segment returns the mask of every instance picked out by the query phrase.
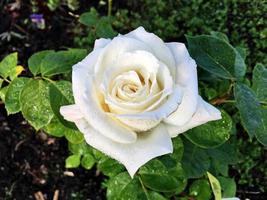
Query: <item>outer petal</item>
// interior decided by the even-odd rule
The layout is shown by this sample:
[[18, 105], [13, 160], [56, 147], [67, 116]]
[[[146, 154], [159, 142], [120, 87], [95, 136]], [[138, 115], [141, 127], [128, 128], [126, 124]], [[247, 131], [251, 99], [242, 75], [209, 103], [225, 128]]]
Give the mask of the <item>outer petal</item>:
[[179, 134], [184, 132], [190, 129], [208, 122], [216, 120], [221, 119], [221, 115], [220, 111], [210, 104], [206, 102], [199, 96], [198, 97], [198, 107], [195, 113], [191, 119], [190, 121], [189, 121], [185, 124], [181, 126], [176, 126], [169, 124], [165, 123], [166, 127], [168, 130], [171, 137], [175, 137]]
[[103, 48], [112, 41], [111, 40], [111, 39], [100, 38], [100, 39], [95, 40], [94, 46], [94, 50], [99, 48]]
[[74, 105], [61, 106], [60, 109], [60, 113], [64, 118], [65, 119], [69, 121], [72, 121], [73, 122], [79, 119], [83, 118], [83, 115], [82, 115], [78, 106], [74, 104]]
[[176, 73], [175, 62], [174, 58], [169, 48], [167, 48], [165, 44], [162, 40], [162, 39], [155, 35], [155, 34], [147, 32], [143, 27], [138, 27], [138, 28], [131, 32], [123, 36], [126, 37], [131, 37], [136, 39], [145, 43], [151, 48], [153, 52], [156, 56], [159, 59], [168, 66], [168, 67], [174, 77]]
[[118, 143], [106, 137], [99, 133], [94, 129], [84, 120], [77, 120], [76, 124], [80, 131], [84, 134], [86, 142], [95, 148], [115, 159], [122, 163], [126, 168], [131, 176], [132, 178], [137, 170], [143, 165], [150, 160], [154, 158], [165, 154], [172, 153], [173, 149], [171, 139], [166, 129], [162, 124], [153, 129], [149, 132], [145, 132], [138, 135], [138, 138], [136, 142], [131, 144], [124, 144]]
[[172, 52], [176, 60], [177, 71], [175, 83], [183, 88], [183, 93], [184, 95], [182, 101], [177, 110], [168, 117], [165, 121], [166, 122], [174, 125], [181, 126], [190, 120], [192, 116], [195, 112], [197, 107], [198, 97], [198, 90], [197, 75], [196, 64], [194, 60], [190, 57], [186, 48], [183, 43], [168, 43], [167, 45]]
[[84, 60], [73, 67], [72, 81], [73, 85], [73, 91], [75, 102], [79, 107], [79, 108], [86, 119], [95, 130], [109, 138], [115, 141], [125, 143], [130, 143], [135, 142], [137, 136], [135, 132], [126, 127], [123, 127], [123, 124], [113, 119], [102, 110], [99, 104], [99, 99], [94, 88], [92, 75], [90, 75], [90, 66], [96, 62], [97, 57], [93, 56], [89, 57], [90, 55], [86, 59], [86, 66]]

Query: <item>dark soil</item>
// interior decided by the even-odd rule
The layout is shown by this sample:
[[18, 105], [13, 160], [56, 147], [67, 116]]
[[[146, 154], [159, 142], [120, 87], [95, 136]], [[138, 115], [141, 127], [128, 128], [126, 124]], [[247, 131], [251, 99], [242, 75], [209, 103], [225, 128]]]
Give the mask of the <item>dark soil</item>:
[[59, 199], [83, 200], [87, 199], [94, 200], [98, 200], [105, 199], [105, 189], [100, 185], [103, 180], [103, 176], [97, 174], [95, 169], [89, 170], [80, 169], [70, 170], [75, 175], [72, 177], [63, 174], [67, 171], [64, 166], [65, 159], [68, 155], [67, 148], [67, 143], [65, 139], [57, 139], [49, 137], [43, 133], [36, 133], [28, 124], [21, 120], [23, 118], [19, 115], [7, 117], [3, 105], [1, 105], [0, 108], [0, 199], [24, 200], [29, 199], [34, 199], [37, 192], [41, 193], [45, 199], [52, 199], [56, 190], [59, 190]]

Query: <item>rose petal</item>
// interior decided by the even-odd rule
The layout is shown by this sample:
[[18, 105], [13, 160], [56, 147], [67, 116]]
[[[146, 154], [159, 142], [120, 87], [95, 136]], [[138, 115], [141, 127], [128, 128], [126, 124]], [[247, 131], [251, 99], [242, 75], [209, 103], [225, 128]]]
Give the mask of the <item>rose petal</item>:
[[182, 95], [181, 90], [177, 85], [177, 88], [176, 86], [171, 94], [164, 103], [156, 109], [152, 111], [140, 113], [132, 114], [122, 114], [114, 115], [118, 118], [138, 119], [147, 120], [145, 119], [154, 120], [161, 120], [165, 118], [170, 115], [173, 111], [177, 109], [178, 106], [181, 101]]
[[119, 56], [124, 53], [127, 52], [131, 52], [136, 50], [151, 51], [150, 47], [148, 46], [144, 43], [136, 39], [131, 38], [127, 38], [120, 36], [114, 38], [111, 42], [106, 45], [103, 52], [99, 57], [98, 61], [95, 66], [95, 70], [96, 80], [97, 86], [103, 80], [103, 76], [106, 69], [111, 67], [117, 61]]
[[77, 105], [73, 104], [74, 105], [61, 106], [60, 109], [60, 113], [64, 118], [65, 119], [69, 121], [73, 122], [79, 119], [83, 118], [83, 116], [81, 112], [80, 111], [79, 107]]
[[171, 124], [166, 123], [165, 125], [168, 130], [171, 137], [175, 137], [179, 134], [184, 132], [197, 126], [207, 123], [207, 122], [216, 120], [221, 119], [221, 114], [219, 110], [210, 104], [206, 102], [199, 96], [198, 97], [198, 106], [196, 111], [190, 121], [189, 121], [185, 124], [181, 126], [175, 126]]
[[112, 41], [111, 40], [111, 39], [100, 38], [100, 39], [95, 40], [94, 46], [94, 50], [98, 49], [99, 48], [103, 48]]
[[175, 77], [176, 72], [175, 61], [173, 56], [169, 48], [168, 49], [162, 39], [160, 38], [156, 35], [152, 33], [147, 32], [143, 27], [138, 27], [138, 28], [129, 33], [123, 36], [126, 37], [131, 37], [139, 40], [145, 43], [151, 48], [153, 52], [152, 53], [165, 64], [168, 66], [171, 73], [171, 74]]
[[109, 91], [110, 87], [112, 87], [112, 81], [119, 75], [125, 72], [131, 71], [138, 71], [140, 72], [145, 71], [149, 74], [153, 74], [156, 75], [160, 64], [156, 57], [152, 54], [150, 52], [139, 50], [135, 51], [122, 53], [119, 55], [117, 55], [117, 59], [104, 73], [104, 78], [102, 83], [102, 87], [106, 90], [104, 91]]
[[[177, 110], [168, 117], [165, 121], [166, 122], [170, 124], [181, 126], [190, 120], [195, 111], [196, 111], [198, 99], [198, 91], [197, 74], [196, 65], [195, 61], [191, 58], [190, 57], [184, 45], [180, 43], [172, 43], [166, 45], [171, 49], [173, 54], [175, 57], [177, 65], [177, 74], [175, 82], [180, 86], [183, 88], [183, 96], [182, 101]], [[181, 54], [184, 54], [184, 57], [181, 56]], [[177, 52], [178, 56], [175, 56]], [[183, 58], [182, 62], [181, 58]]]
[[161, 125], [155, 128], [148, 132], [143, 133], [138, 135], [137, 142], [129, 144], [124, 144], [118, 143], [106, 137], [99, 133], [94, 129], [84, 120], [77, 120], [76, 125], [79, 129], [84, 135], [85, 139], [88, 144], [104, 153], [109, 156], [117, 160], [125, 166], [129, 173], [132, 178], [137, 170], [143, 165], [150, 160], [156, 157], [166, 154], [173, 152], [172, 143], [170, 137], [166, 129]]
[[[135, 132], [124, 126], [118, 121], [113, 119], [104, 112], [101, 108], [100, 103], [99, 105], [100, 100], [94, 88], [92, 77], [87, 71], [88, 66], [77, 64], [73, 69], [72, 79], [74, 99], [75, 99], [75, 103], [79, 106], [80, 110], [86, 119], [91, 125], [96, 130], [100, 133], [113, 140], [118, 142], [125, 143], [130, 143], [135, 142], [137, 136]], [[96, 61], [92, 60], [90, 64]]]

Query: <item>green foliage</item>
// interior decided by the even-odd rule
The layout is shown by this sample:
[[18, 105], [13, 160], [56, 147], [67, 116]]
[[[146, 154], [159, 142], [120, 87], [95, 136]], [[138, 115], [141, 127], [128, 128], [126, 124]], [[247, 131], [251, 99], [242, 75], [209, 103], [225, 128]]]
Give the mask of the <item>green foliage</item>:
[[263, 13], [267, 12], [266, 2], [262, 1], [242, 1], [234, 0], [230, 1], [224, 0], [219, 2], [215, 1], [192, 0], [188, 1], [158, 0], [129, 0], [124, 3], [125, 7], [118, 7], [113, 24], [116, 30], [120, 30], [120, 32], [124, 33], [137, 27], [142, 25], [148, 30], [153, 32], [165, 40], [172, 41], [184, 41], [184, 35], [186, 34], [190, 35], [209, 34], [211, 31], [222, 32], [226, 34], [234, 45], [239, 45], [247, 49], [247, 53], [248, 57], [247, 61], [249, 66], [254, 66], [257, 62], [261, 62], [266, 65], [267, 64], [266, 49], [267, 45], [266, 40], [267, 34], [267, 22]]
[[13, 53], [12, 53], [5, 57], [0, 63], [0, 76], [5, 79], [9, 78], [8, 77], [12, 80], [15, 78], [14, 75], [15, 73], [16, 75], [16, 69], [18, 56], [17, 52]]
[[84, 168], [88, 170], [92, 168], [94, 166], [95, 162], [95, 161], [94, 157], [90, 154], [86, 154], [82, 157], [81, 164]]
[[108, 183], [107, 194], [107, 199], [110, 200], [119, 200], [117, 199], [124, 200], [130, 199], [133, 200], [148, 200], [153, 199], [158, 200], [162, 200], [166, 199], [163, 196], [156, 192], [152, 192], [144, 188], [142, 180], [140, 178], [136, 177], [132, 179], [131, 178], [127, 173], [123, 172], [114, 177], [110, 179]]
[[211, 197], [212, 192], [211, 189], [209, 182], [205, 179], [200, 179], [195, 181], [190, 185], [189, 190], [189, 195], [194, 197], [194, 199], [199, 200], [209, 200]]
[[237, 184], [237, 186], [248, 189], [251, 188], [257, 188], [259, 192], [263, 192], [266, 190], [267, 184], [266, 182], [262, 181], [262, 177], [267, 177], [267, 173], [266, 168], [267, 164], [266, 153], [266, 147], [264, 148], [261, 147], [256, 139], [250, 140], [242, 138], [241, 138], [236, 141], [236, 147], [238, 147], [236, 150], [238, 154], [238, 162], [233, 165], [233, 167], [236, 171], [238, 175], [237, 180], [236, 178]]
[[68, 49], [70, 50], [63, 51], [53, 52], [46, 54], [43, 58], [41, 62], [41, 74], [44, 76], [51, 76], [64, 73], [70, 72], [72, 68], [72, 66], [81, 60], [87, 55], [87, 51], [83, 49]]
[[21, 92], [20, 98], [21, 106], [21, 111], [25, 119], [37, 130], [49, 124], [49, 123], [53, 117], [53, 113], [50, 106], [48, 90], [50, 88], [48, 87], [49, 83], [46, 81], [38, 79], [32, 79], [24, 86]]
[[54, 113], [56, 118], [64, 125], [69, 128], [76, 129], [76, 126], [72, 123], [65, 120], [64, 119], [60, 113], [59, 111], [61, 106], [65, 105], [69, 105], [74, 103], [74, 100], [72, 94], [72, 87], [70, 82], [61, 80], [62, 81], [54, 82], [50, 83], [49, 88], [49, 98], [51, 107]]
[[47, 0], [46, 3], [47, 7], [52, 11], [54, 11], [59, 7], [62, 5], [66, 4], [69, 9], [73, 11], [77, 10], [78, 8], [79, 10], [80, 5], [78, 0]]
[[267, 145], [267, 109], [261, 107], [260, 103], [257, 98], [253, 91], [247, 86], [243, 84], [237, 84], [235, 87], [235, 97], [237, 105], [238, 110], [239, 109], [240, 113], [241, 121], [244, 127], [251, 137], [256, 136], [256, 137], [262, 144]]
[[68, 168], [77, 168], [80, 164], [80, 155], [70, 155], [65, 161], [65, 167]]
[[224, 198], [228, 198], [229, 196], [229, 198], [235, 196], [236, 192], [236, 184], [234, 180], [234, 179], [222, 177], [218, 177], [218, 179], [222, 188], [222, 195]]
[[208, 172], [207, 171], [207, 175], [212, 189], [215, 199], [216, 200], [221, 200], [222, 198], [221, 190], [220, 181], [219, 183], [218, 179]]
[[141, 178], [144, 185], [149, 188], [155, 191], [162, 192], [181, 192], [184, 188], [186, 181], [183, 170], [180, 163], [178, 163], [173, 159], [169, 157], [165, 156], [161, 159], [154, 159], [141, 168], [139, 172]]
[[210, 159], [204, 149], [200, 148], [186, 140], [184, 140], [184, 152], [182, 160], [182, 166], [185, 172], [187, 178], [198, 178], [202, 176], [207, 172], [210, 167]]
[[93, 8], [91, 8], [89, 12], [86, 12], [81, 15], [79, 19], [79, 22], [86, 26], [88, 33], [87, 37], [83, 38], [75, 37], [75, 41], [78, 45], [83, 47], [85, 46], [90, 49], [94, 42], [97, 38], [110, 38], [114, 37], [117, 33], [113, 28], [112, 25], [113, 19], [109, 17], [103, 16], [99, 16], [98, 12]]
[[35, 76], [41, 73], [42, 60], [49, 54], [51, 54], [55, 52], [56, 51], [50, 50], [43, 50], [45, 51], [41, 51], [34, 54], [29, 58], [28, 62], [28, 66], [33, 75]]
[[65, 126], [61, 124], [59, 120], [55, 117], [53, 117], [49, 124], [44, 127], [44, 131], [50, 135], [53, 136], [57, 137], [61, 137], [64, 136], [65, 130], [66, 130]]
[[84, 141], [84, 139], [83, 134], [76, 130], [65, 127], [64, 133], [67, 140], [72, 143], [74, 144], [78, 144]]
[[36, 53], [30, 57], [29, 61], [28, 62], [29, 68], [34, 76], [38, 74], [42, 74], [44, 76], [51, 76], [59, 74], [66, 73], [71, 71], [71, 67], [78, 62], [87, 55], [87, 51], [83, 49], [70, 49], [68, 50], [60, 51], [56, 52], [52, 50], [47, 50]]
[[220, 77], [228, 79], [239, 78], [243, 77], [246, 72], [246, 66], [243, 59], [239, 53], [228, 43], [224, 40], [218, 39], [218, 37], [211, 36], [205, 35], [196, 36], [195, 37], [187, 36], [188, 45], [190, 54], [196, 61], [199, 66], [208, 71]]
[[255, 66], [255, 67], [253, 71], [253, 76], [252, 80], [253, 84], [252, 89], [254, 90], [257, 97], [260, 101], [266, 101], [267, 99], [267, 68], [263, 65], [259, 63]]
[[216, 147], [222, 144], [230, 138], [230, 134], [232, 126], [232, 121], [230, 116], [224, 111], [222, 111], [222, 120], [212, 121], [205, 124], [189, 130], [185, 136], [187, 138], [192, 142], [197, 145], [204, 148], [211, 148]]
[[112, 177], [125, 170], [124, 166], [120, 164], [115, 160], [104, 155], [101, 155], [101, 158], [98, 160], [97, 167], [103, 174], [107, 176]]
[[20, 98], [22, 90], [26, 84], [27, 84], [30, 79], [29, 78], [21, 77], [19, 78], [17, 78], [11, 82], [6, 93], [5, 100], [5, 107], [8, 113], [9, 114], [13, 114], [19, 112], [21, 109]]
[[6, 87], [2, 87], [0, 90], [0, 99], [4, 102], [5, 102], [5, 98], [7, 90], [8, 90], [8, 86], [4, 86]]

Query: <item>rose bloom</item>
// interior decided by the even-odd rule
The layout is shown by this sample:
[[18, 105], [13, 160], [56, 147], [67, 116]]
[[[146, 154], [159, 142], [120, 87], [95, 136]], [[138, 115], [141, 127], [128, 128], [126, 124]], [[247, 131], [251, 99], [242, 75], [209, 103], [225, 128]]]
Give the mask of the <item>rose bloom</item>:
[[190, 56], [184, 44], [175, 42], [165, 43], [155, 34], [147, 32], [142, 26], [125, 35], [119, 35], [111, 40], [102, 38], [95, 41], [94, 50], [80, 62], [73, 66], [72, 77], [73, 92], [75, 104], [61, 107], [60, 112], [66, 120], [74, 122], [83, 135], [88, 144], [122, 163], [126, 168], [131, 176], [143, 165], [153, 158], [173, 152], [173, 148], [171, 138], [192, 128], [213, 120], [221, 119], [221, 112], [203, 100], [198, 94], [198, 88], [196, 63]]

